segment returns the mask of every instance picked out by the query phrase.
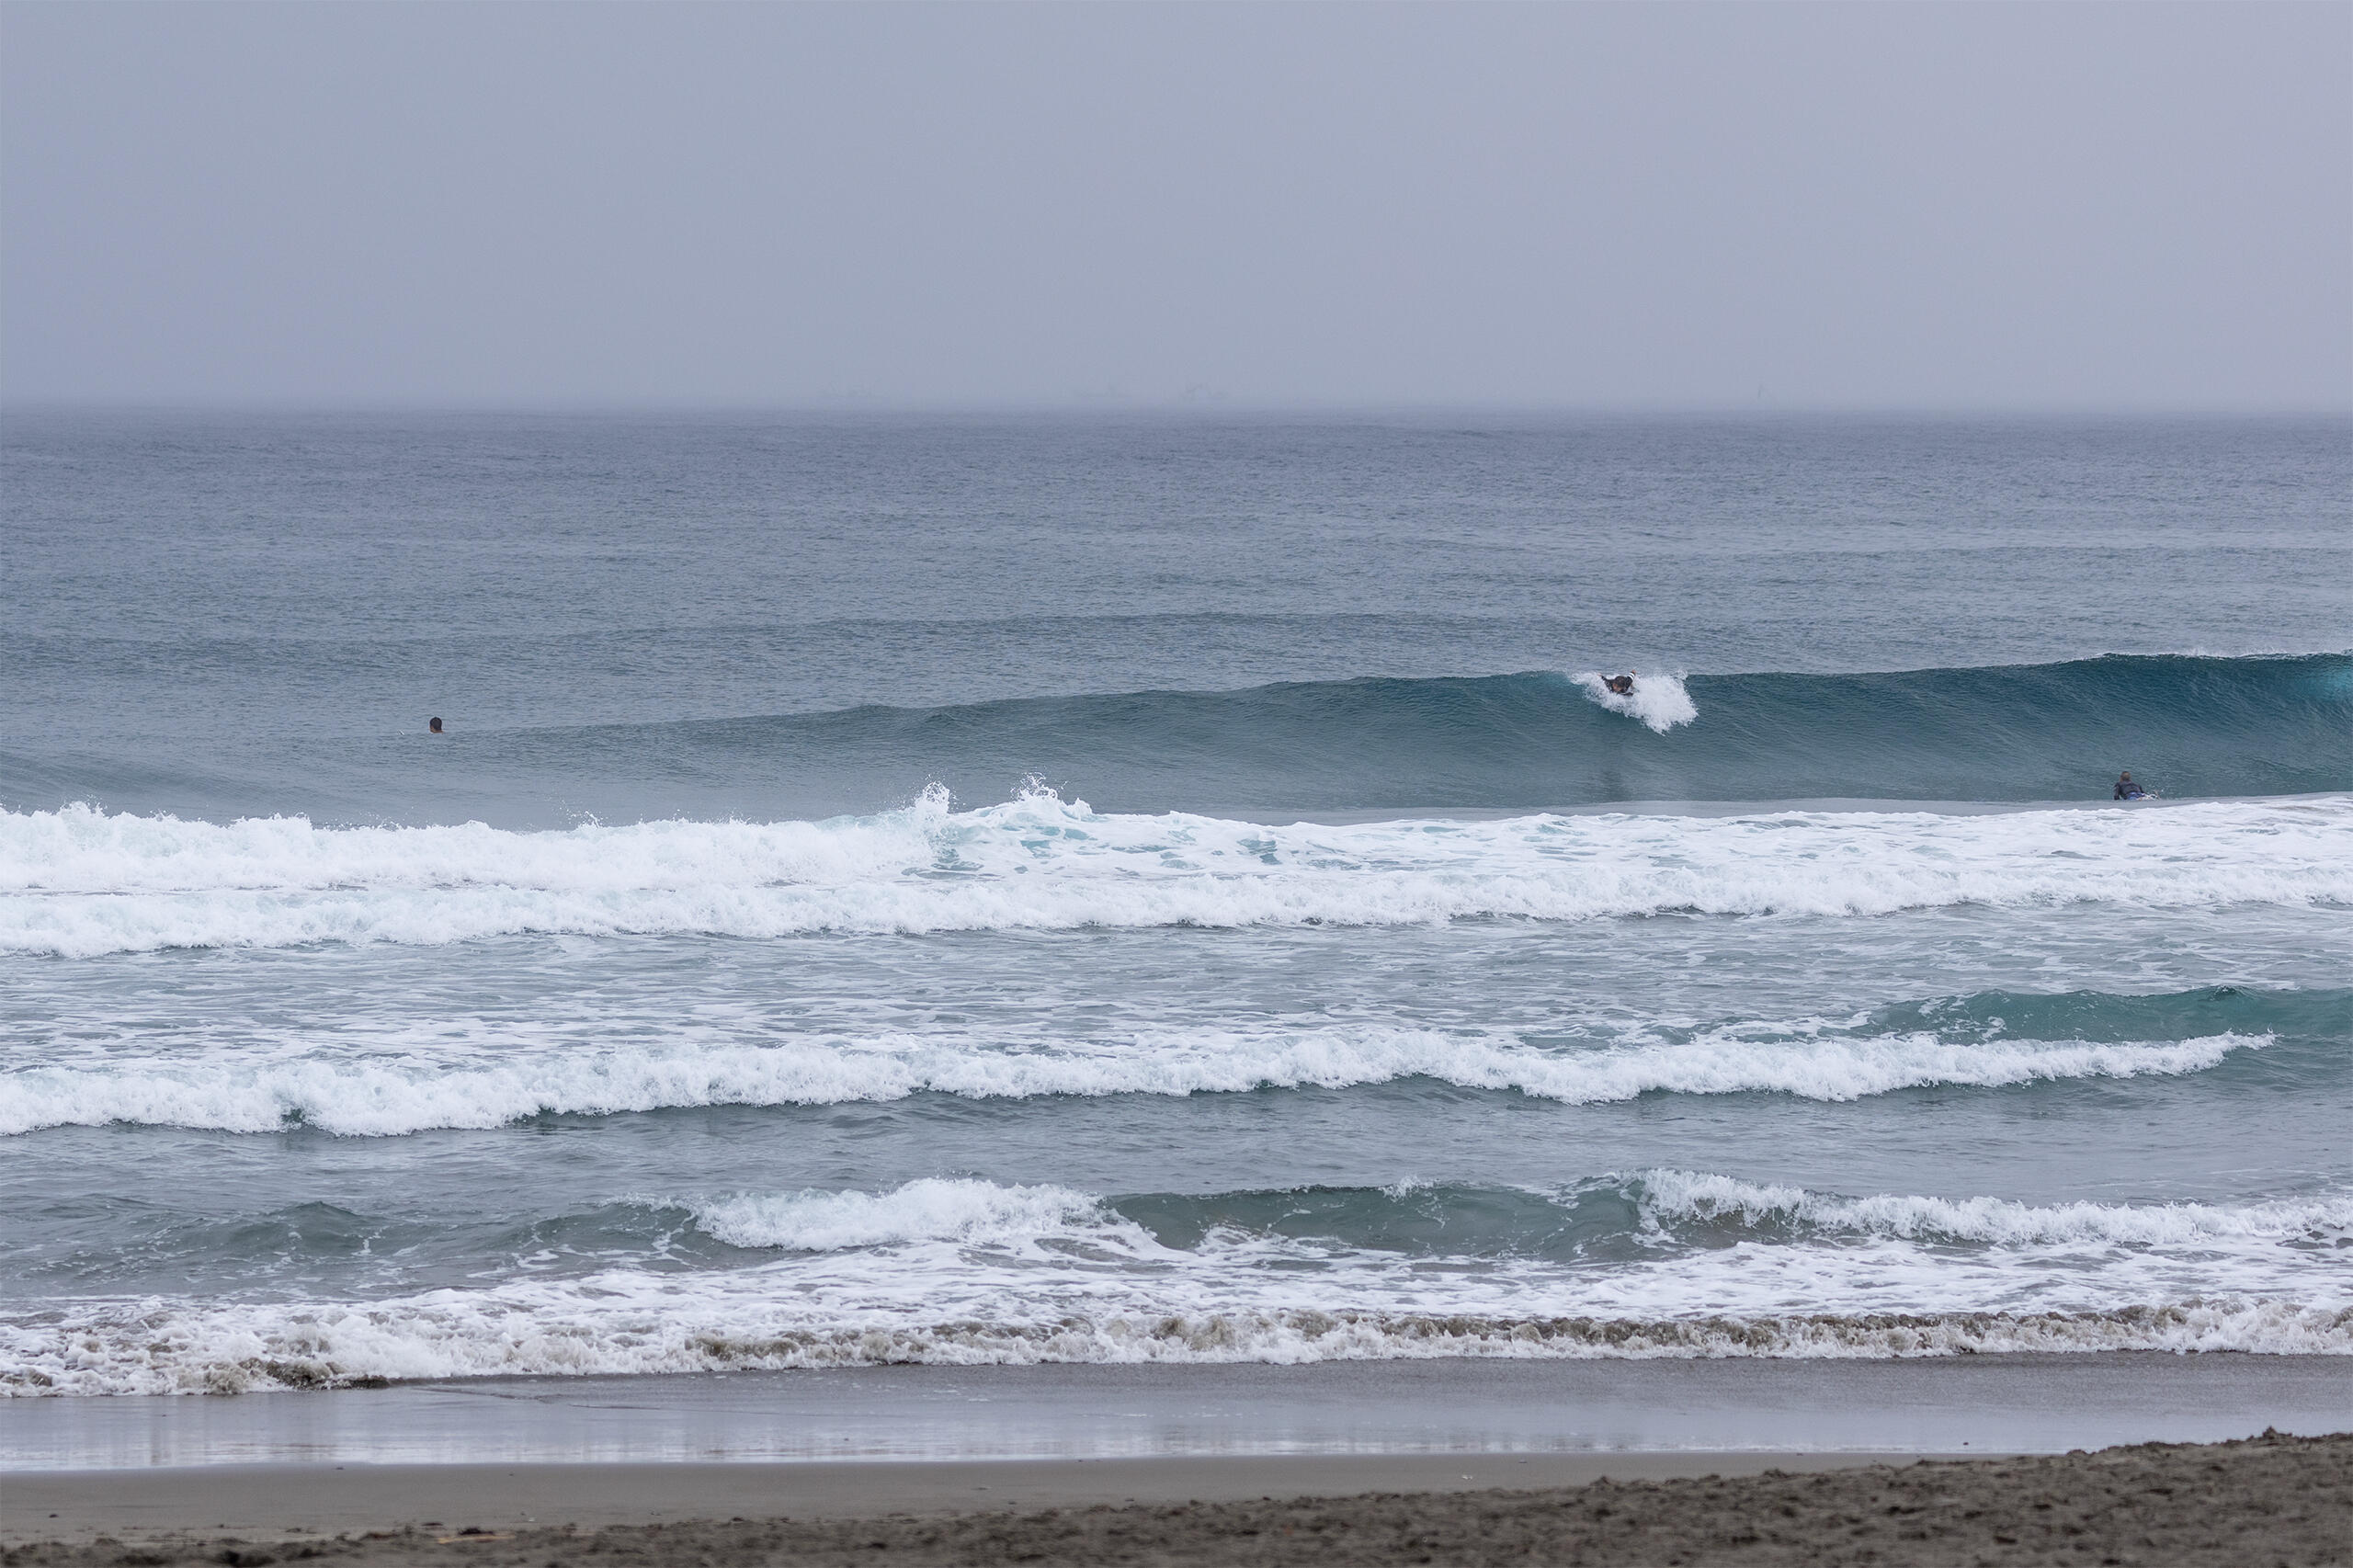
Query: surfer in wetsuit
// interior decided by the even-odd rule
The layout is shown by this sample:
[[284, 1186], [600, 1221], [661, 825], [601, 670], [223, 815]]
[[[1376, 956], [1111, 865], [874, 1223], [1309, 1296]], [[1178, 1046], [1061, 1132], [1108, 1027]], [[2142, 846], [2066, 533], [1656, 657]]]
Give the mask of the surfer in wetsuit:
[[2133, 780], [2128, 769], [2122, 773], [2114, 787], [2112, 799], [2120, 801], [2131, 801], [2144, 798], [2147, 792]]
[[1625, 675], [1607, 677], [1605, 685], [1611, 693], [1621, 696], [1629, 696], [1632, 693], [1634, 683], [1634, 675], [1631, 672]]

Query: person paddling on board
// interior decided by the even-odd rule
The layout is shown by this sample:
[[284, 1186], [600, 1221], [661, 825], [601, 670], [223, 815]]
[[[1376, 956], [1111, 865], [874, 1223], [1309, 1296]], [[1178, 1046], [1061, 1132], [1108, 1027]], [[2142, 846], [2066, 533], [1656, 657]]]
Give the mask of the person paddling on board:
[[1625, 675], [1607, 677], [1605, 685], [1611, 693], [1621, 696], [1630, 696], [1632, 692], [1634, 685], [1634, 673], [1631, 672]]
[[2128, 769], [2121, 773], [2114, 787], [2112, 799], [2120, 801], [2134, 801], [2148, 798], [2148, 792], [2134, 781]]

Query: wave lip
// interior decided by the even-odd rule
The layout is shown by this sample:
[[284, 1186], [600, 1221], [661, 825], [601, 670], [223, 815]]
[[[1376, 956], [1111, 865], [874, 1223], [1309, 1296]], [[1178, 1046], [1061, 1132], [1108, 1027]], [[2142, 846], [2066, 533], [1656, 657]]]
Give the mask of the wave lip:
[[1002, 805], [952, 812], [942, 791], [881, 817], [782, 824], [669, 822], [536, 833], [483, 828], [321, 829], [294, 818], [222, 825], [90, 812], [0, 812], [0, 951], [74, 957], [169, 949], [382, 942], [432, 945], [520, 934], [666, 934], [769, 938], [808, 934], [1430, 923], [1477, 917], [1579, 920], [1679, 912], [1724, 915], [1869, 915], [1963, 903], [2033, 908], [2104, 902], [2153, 910], [2253, 903], [2353, 906], [2353, 798], [1944, 816], [1923, 812], [1771, 812], [1728, 817], [1586, 816], [1270, 825], [1192, 815], [1115, 815], [1036, 790]]
[[1654, 1223], [1732, 1221], [1757, 1233], [1856, 1236], [2018, 1248], [2079, 1245], [2148, 1247], [2192, 1244], [2228, 1238], [2353, 1246], [2353, 1201], [2336, 1198], [2230, 1208], [2194, 1203], [2140, 1206], [2080, 1202], [2044, 1206], [1984, 1197], [1957, 1199], [1901, 1194], [1855, 1198], [1820, 1195], [1793, 1187], [1745, 1182], [1711, 1173], [1671, 1171], [1643, 1172], [1640, 1178], [1644, 1212]]
[[971, 1180], [920, 1178], [882, 1195], [854, 1191], [737, 1195], [692, 1207], [697, 1225], [715, 1238], [735, 1247], [823, 1252], [924, 1241], [1012, 1244], [1037, 1235], [1086, 1226], [1098, 1207], [1087, 1195], [1051, 1186], [1004, 1187]]
[[483, 1289], [431, 1290], [369, 1301], [85, 1301], [0, 1319], [0, 1392], [11, 1394], [205, 1392], [327, 1385], [364, 1379], [648, 1372], [924, 1362], [1298, 1361], [1437, 1357], [1873, 1357], [2131, 1349], [2353, 1354], [2353, 1284], [2335, 1260], [2353, 1240], [2353, 1193], [2335, 1191], [2251, 1204], [2026, 1204], [1994, 1199], [1815, 1193], [1704, 1172], [1661, 1169], [1549, 1190], [1413, 1187], [1099, 1198], [1064, 1188], [928, 1179], [881, 1193], [721, 1194], [688, 1204], [697, 1227], [767, 1262], [684, 1270], [614, 1267], [566, 1280], [516, 1275]]

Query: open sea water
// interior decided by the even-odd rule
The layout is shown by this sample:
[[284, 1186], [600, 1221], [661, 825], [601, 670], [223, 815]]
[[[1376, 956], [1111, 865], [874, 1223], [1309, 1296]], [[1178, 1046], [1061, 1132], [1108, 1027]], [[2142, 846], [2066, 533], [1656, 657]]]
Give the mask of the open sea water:
[[[1306, 1360], [1399, 1357], [1889, 1356], [2137, 1348], [2353, 1354], [2353, 422], [1739, 419], [96, 415], [14, 411], [0, 425], [0, 1392], [41, 1396], [328, 1386], [389, 1379], [938, 1362]], [[2113, 802], [2120, 767], [2165, 798]]]

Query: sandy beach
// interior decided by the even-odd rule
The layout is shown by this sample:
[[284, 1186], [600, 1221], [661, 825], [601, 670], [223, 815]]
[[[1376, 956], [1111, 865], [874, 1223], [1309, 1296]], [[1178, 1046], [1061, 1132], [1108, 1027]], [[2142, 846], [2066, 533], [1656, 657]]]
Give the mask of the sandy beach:
[[[1870, 1456], [1674, 1455], [1469, 1462], [1438, 1456], [968, 1465], [358, 1468], [324, 1474], [278, 1467], [11, 1476], [6, 1486], [8, 1568], [215, 1562], [243, 1568], [320, 1558], [359, 1564], [620, 1562], [717, 1566], [758, 1563], [1479, 1563], [1531, 1561], [1625, 1564], [1923, 1563], [2330, 1564], [2353, 1561], [2353, 1435], [2302, 1438], [2271, 1433], [2231, 1444], [2131, 1446], [2083, 1454], [1873, 1463]], [[683, 1506], [706, 1515], [587, 1528], [620, 1513], [658, 1517]], [[282, 1521], [228, 1532], [211, 1523], [222, 1516]]]

